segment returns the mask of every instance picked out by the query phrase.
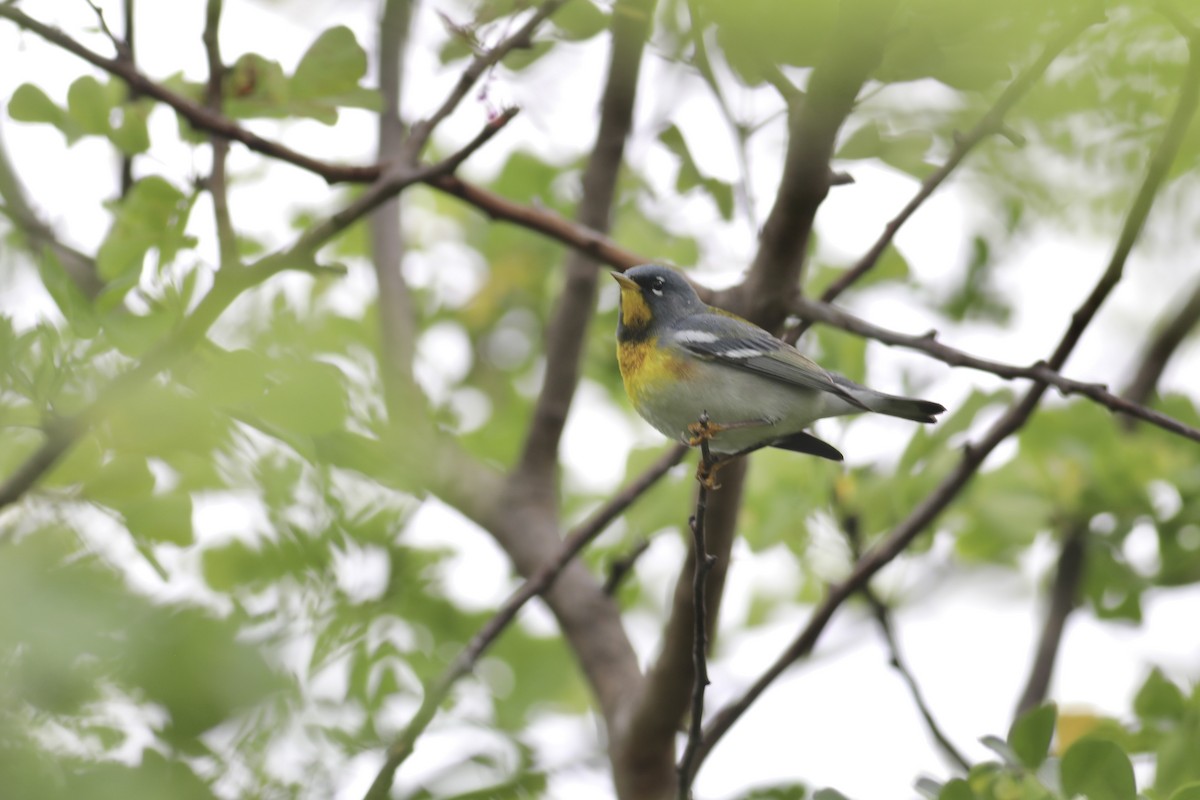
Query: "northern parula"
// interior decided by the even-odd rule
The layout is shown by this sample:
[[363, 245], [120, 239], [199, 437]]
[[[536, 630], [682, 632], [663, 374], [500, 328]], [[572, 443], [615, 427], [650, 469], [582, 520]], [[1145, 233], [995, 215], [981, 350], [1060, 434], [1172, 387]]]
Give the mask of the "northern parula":
[[[703, 303], [682, 274], [660, 265], [643, 265], [613, 275], [620, 285], [617, 354], [625, 389], [638, 413], [666, 437], [695, 445], [703, 437], [714, 454], [739, 454], [770, 446], [842, 461], [839, 450], [802, 430], [818, 419], [870, 411], [930, 424], [946, 409], [941, 404], [880, 393], [823, 368], [765, 330], [741, 318]], [[710, 423], [697, 427], [703, 413]]]

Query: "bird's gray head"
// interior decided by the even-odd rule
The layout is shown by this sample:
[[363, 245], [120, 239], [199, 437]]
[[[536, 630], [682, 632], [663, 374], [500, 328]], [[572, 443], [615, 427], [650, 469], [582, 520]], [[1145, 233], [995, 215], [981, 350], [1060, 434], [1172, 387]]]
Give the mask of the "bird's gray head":
[[679, 272], [661, 265], [649, 264], [635, 267], [623, 273], [611, 273], [621, 286], [618, 337], [623, 339], [640, 337], [649, 327], [652, 320], [661, 326], [702, 310], [703, 305], [693, 288]]

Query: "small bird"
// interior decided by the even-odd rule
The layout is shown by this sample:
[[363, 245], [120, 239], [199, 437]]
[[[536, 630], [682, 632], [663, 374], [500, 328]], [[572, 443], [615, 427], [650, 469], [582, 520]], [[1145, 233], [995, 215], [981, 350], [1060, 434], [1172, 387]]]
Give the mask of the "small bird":
[[930, 424], [946, 409], [938, 403], [883, 394], [826, 370], [762, 328], [732, 314], [704, 304], [680, 272], [651, 263], [612, 275], [620, 285], [617, 355], [625, 389], [638, 413], [665, 436], [694, 446], [708, 440], [710, 452], [727, 456], [740, 455], [765, 447], [777, 447], [841, 462], [843, 456], [836, 448], [802, 430], [818, 419], [870, 411]]

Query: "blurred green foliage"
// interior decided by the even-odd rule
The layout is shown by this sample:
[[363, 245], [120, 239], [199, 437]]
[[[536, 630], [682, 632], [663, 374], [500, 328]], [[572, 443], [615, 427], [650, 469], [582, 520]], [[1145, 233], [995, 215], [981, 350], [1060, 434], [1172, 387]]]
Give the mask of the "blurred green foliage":
[[[161, 376], [121, 394], [20, 504], [0, 515], [0, 795], [22, 798], [332, 796], [334, 778], [363, 752], [379, 750], [490, 611], [461, 598], [455, 561], [476, 542], [422, 543], [410, 526], [428, 498], [382, 403], [378, 308], [372, 300], [352, 310], [334, 301], [335, 279], [307, 277], [249, 292], [216, 335], [179, 356]], [[731, 93], [750, 93], [781, 74], [804, 90], [811, 68], [823, 61], [843, 4], [886, 30], [886, 48], [835, 152], [839, 170], [871, 159], [920, 180], [1055, 32], [1080, 14], [1095, 22], [1008, 118], [1008, 137], [988, 139], [963, 167], [1005, 222], [977, 234], [967, 264], [936, 291], [920, 285], [903, 253], [892, 246], [856, 291], [896, 292], [953, 322], [1006, 323], [1013, 301], [997, 288], [997, 253], [1036, 221], [1065, 217], [1104, 230], [1124, 204], [1177, 93], [1187, 48], [1165, 17], [1143, 2], [1111, 4], [1102, 23], [1092, 2], [677, 0], [663, 4], [655, 46], [690, 70], [702, 35]], [[1014, 566], [1036, 540], [1081, 526], [1089, 532], [1083, 598], [1097, 618], [1139, 623], [1145, 594], [1200, 583], [1200, 471], [1193, 444], [1144, 426], [1126, 432], [1090, 401], [1074, 399], [1041, 410], [938, 523], [961, 563]], [[14, 474], [60, 419], [88, 408], [106, 386], [176, 332], [208, 285], [193, 217], [204, 186], [177, 185], [147, 169], [122, 197], [107, 203], [111, 226], [93, 256], [104, 291], [89, 299], [51, 251], [35, 247], [29, 263], [62, 317], [22, 326], [0, 317], [0, 480]], [[434, 417], [482, 462], [507, 466], [518, 455], [542, 367], [547, 324], [562, 284], [562, 246], [515, 226], [496, 224], [445, 195], [417, 188], [403, 198], [419, 350], [439, 337], [464, 344], [460, 368], [428, 363]], [[816, 601], [831, 577], [828, 533], [853, 522], [867, 546], [886, 534], [955, 466], [958, 449], [1013, 397], [1001, 390], [973, 392], [933, 427], [915, 428], [895, 460], [849, 467], [773, 451], [755, 456], [738, 529], [751, 551], [786, 554], [803, 577], [789, 596], [756, 593], [741, 626], [758, 625], [788, 603]], [[1134, 700], [1129, 719], [1091, 719], [1087, 735], [1070, 740], [1053, 705], [1031, 711], [966, 777], [918, 786], [938, 800], [1136, 797], [1131, 757], [1152, 759], [1156, 769], [1141, 794], [1152, 800], [1197, 800], [1200, 786], [1200, 691], [1153, 670]], [[537, 761], [527, 727], [543, 713], [587, 714], [588, 695], [566, 644], [534, 624], [515, 623], [479, 668], [485, 703], [465, 687], [452, 696], [445, 730], [495, 733], [462, 759], [477, 785], [467, 792], [443, 775], [413, 790], [411, 797], [532, 797], [547, 790], [550, 767]], [[291, 69], [264, 54], [242, 54], [224, 77], [225, 112], [234, 118], [339, 121], [342, 109], [378, 109], [365, 50], [347, 26], [321, 32]], [[33, 79], [7, 99], [12, 120], [54, 127], [69, 144], [94, 136], [122, 155], [157, 153], [147, 122], [156, 104], [115, 81], [83, 73], [57, 102]], [[629, 250], [688, 267], [709, 258], [712, 244], [668, 224], [647, 178], [628, 169], [619, 180], [612, 237]], [[694, 490], [689, 466], [662, 479], [585, 557], [598, 574], [644, 538], [682, 535]], [[571, 215], [583, 160], [552, 161], [535, 151], [512, 151], [487, 187], [508, 199]], [[731, 183], [704, 172], [692, 148], [705, 131], [671, 118], [652, 137], [677, 167], [671, 201], [706, 196], [723, 220], [736, 219], [739, 201]], [[615, 11], [607, 4], [574, 0], [553, 18], [546, 35], [502, 61], [506, 77], [602, 35]], [[456, 65], [509, 29], [527, 2], [480, 3], [433, 42], [443, 63]], [[586, 344], [583, 374], [627, 414], [611, 343], [616, 311], [609, 289]], [[818, 326], [803, 344], [829, 368], [868, 381], [873, 367], [863, 340]], [[630, 612], [656, 612], [664, 591], [632, 573], [616, 595]], [[368, 235], [358, 223], [328, 248], [358, 271], [367, 271]], [[304, 741], [321, 754], [301, 770], [273, 761], [280, 741]], [[604, 499], [563, 481], [565, 516], [577, 520]], [[842, 273], [843, 265], [812, 264], [805, 290], [816, 296]], [[1164, 413], [1200, 425], [1193, 396], [1160, 398]], [[1200, 153], [1195, 125], [1171, 174], [1189, 176]], [[811, 796], [797, 783], [750, 790], [745, 800]], [[632, 476], [656, 459], [660, 449], [635, 447], [626, 460]], [[199, 103], [206, 86], [175, 74], [164, 82]], [[1156, 559], [1131, 560], [1129, 540], [1151, 535]], [[354, 191], [290, 220], [302, 231]], [[762, 119], [734, 120], [746, 138], [782, 112], [782, 103]], [[279, 245], [240, 237], [243, 255]], [[205, 139], [180, 120], [182, 136], [199, 147]], [[849, 550], [835, 550], [836, 570], [848, 566]], [[931, 547], [932, 533], [913, 544], [916, 555]]]

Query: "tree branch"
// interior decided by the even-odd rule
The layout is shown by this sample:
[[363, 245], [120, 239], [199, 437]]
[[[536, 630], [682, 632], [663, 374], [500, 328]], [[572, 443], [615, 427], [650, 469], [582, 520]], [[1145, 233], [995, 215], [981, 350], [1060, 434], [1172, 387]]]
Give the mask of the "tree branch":
[[379, 164], [364, 167], [332, 164], [315, 159], [253, 133], [220, 114], [168, 89], [140, 72], [134, 65], [119, 58], [109, 58], [92, 51], [61, 31], [32, 18], [10, 3], [0, 3], [0, 18], [7, 18], [23, 28], [101, 69], [124, 80], [131, 90], [160, 101], [172, 107], [197, 128], [243, 144], [253, 150], [295, 165], [321, 176], [330, 183], [347, 182], [367, 183], [376, 180], [384, 170]]
[[859, 92], [882, 57], [884, 39], [896, 0], [856, 0], [840, 4], [830, 43], [812, 73], [803, 103], [790, 111], [789, 138], [780, 186], [772, 209], [764, 225], [758, 251], [744, 283], [731, 291], [735, 296], [735, 307], [756, 323], [773, 330], [781, 323], [786, 313], [779, 288], [791, 289], [798, 283], [815, 215], [831, 185], [830, 161], [837, 136]]
[[[829, 303], [874, 267], [903, 225], [961, 163], [974, 147], [985, 138], [1002, 130], [1005, 116], [1036, 83], [1061, 52], [1088, 27], [1103, 19], [1096, 5], [1067, 22], [1045, 47], [1037, 59], [1024, 70], [1006, 87], [986, 114], [964, 135], [955, 137], [954, 145], [946, 161], [923, 181], [919, 189], [895, 217], [886, 224], [884, 230], [868, 251], [850, 268], [841, 274], [822, 294], [821, 299]], [[795, 334], [797, 338], [806, 329], [802, 325]]]
[[[206, 186], [212, 199], [219, 252], [219, 264], [222, 269], [233, 268], [239, 261], [236, 235], [229, 208], [226, 166], [230, 140], [213, 134], [210, 138], [212, 165]], [[223, 109], [223, 82], [226, 69], [222, 60], [219, 42], [219, 24], [224, 0], [208, 0], [206, 7], [206, 21], [202, 38], [204, 43], [209, 74], [204, 104], [215, 113], [221, 114]]]
[[[337, 164], [310, 157], [246, 130], [235, 122], [176, 93], [127, 66], [92, 52], [60, 31], [36, 21], [9, 5], [0, 3], [0, 18], [6, 18], [117, 77], [172, 108], [193, 127], [242, 144], [251, 150], [312, 172], [330, 183], [371, 183], [379, 178], [385, 168], [379, 164], [360, 166]], [[501, 196], [449, 174], [434, 172], [423, 180], [431, 187], [456, 197], [479, 209], [492, 219], [509, 222], [541, 234], [587, 254], [621, 271], [653, 259], [622, 249], [602, 234], [566, 219], [550, 210], [514, 203]]]
[[43, 221], [28, 200], [20, 180], [13, 167], [3, 143], [0, 138], [0, 197], [4, 204], [0, 212], [9, 218], [19, 231], [31, 255], [36, 258], [43, 258], [47, 252], [56, 258], [71, 279], [88, 298], [95, 298], [104, 286], [98, 276], [94, 260], [83, 253], [62, 243], [47, 223]]
[[[381, 330], [380, 365], [385, 400], [392, 420], [397, 423], [409, 412], [424, 405], [411, 383], [416, 334], [416, 314], [410, 290], [401, 273], [404, 245], [401, 232], [401, 207], [398, 199], [394, 198], [384, 203], [369, 219], [371, 254], [377, 282]], [[379, 27], [378, 60], [380, 90], [383, 104], [379, 118], [377, 158], [379, 163], [402, 163], [406, 157], [404, 151], [404, 127], [399, 111], [403, 89], [404, 61], [413, 8], [412, 0], [385, 0]]]
[[556, 555], [521, 585], [470, 641], [426, 692], [417, 713], [390, 747], [385, 761], [366, 795], [364, 800], [384, 800], [388, 795], [396, 770], [411, 753], [418, 737], [425, 730], [454, 683], [469, 673], [487, 649], [513, 621], [523, 606], [531, 599], [546, 592], [576, 555], [626, 509], [682, 459], [687, 449], [676, 445], [669, 449], [645, 471], [622, 489], [566, 537]]
[[1044, 362], [1024, 367], [977, 357], [944, 344], [937, 340], [935, 331], [919, 335], [902, 334], [873, 325], [837, 307], [803, 297], [793, 299], [793, 311], [809, 321], [818, 321], [857, 335], [887, 344], [919, 351], [952, 366], [971, 368], [1009, 379], [1025, 379], [1054, 386], [1065, 395], [1079, 394], [1127, 417], [1142, 420], [1175, 434], [1200, 442], [1200, 430], [1179, 421], [1124, 396], [1115, 395], [1102, 385], [1074, 380], [1064, 377]]
[[1138, 369], [1122, 394], [1127, 401], [1142, 404], [1149, 402], [1170, 359], [1200, 319], [1200, 281], [1193, 288], [1191, 293], [1165, 324], [1160, 325], [1158, 331], [1146, 347]]
[[[553, 318], [546, 332], [546, 370], [517, 471], [550, 489], [555, 481], [559, 442], [579, 378], [579, 366], [594, 308], [599, 272], [590, 256], [575, 250], [567, 257], [566, 282]], [[612, 12], [612, 45], [600, 110], [599, 131], [583, 177], [583, 192], [578, 211], [579, 223], [604, 235], [608, 230], [626, 142], [630, 134], [642, 55], [653, 18], [655, 0], [622, 0]]]
[[[693, 536], [693, 553], [692, 604], [694, 610], [692, 636], [692, 692], [689, 730], [684, 752], [677, 769], [678, 779], [677, 800], [686, 800], [690, 797], [694, 763], [702, 740], [702, 731], [705, 691], [710, 682], [707, 670], [708, 622], [706, 603], [706, 581], [716, 559], [707, 552], [705, 538], [708, 486], [702, 479], [698, 486], [695, 512], [688, 523]], [[701, 443], [701, 464], [699, 474], [711, 475], [714, 465], [707, 440]], [[700, 425], [707, 426], [708, 418], [706, 413], [701, 416]]]
[[526, 22], [513, 33], [491, 48], [477, 54], [459, 78], [454, 87], [442, 104], [430, 117], [415, 124], [404, 146], [406, 159], [416, 162], [436, 126], [453, 112], [472, 87], [484, 73], [502, 60], [508, 53], [517, 48], [526, 48], [532, 45], [532, 34], [543, 22], [564, 4], [567, 0], [544, 0]]
[[[996, 421], [978, 444], [965, 446], [960, 463], [885, 539], [858, 561], [848, 578], [832, 587], [802, 632], [762, 676], [737, 700], [715, 714], [706, 730], [699, 763], [766, 688], [793, 662], [810, 654], [823, 630], [842, 603], [903, 550], [958, 495], [994, 448], [1028, 421], [1049, 384], [1037, 382]], [[1143, 226], [1162, 182], [1177, 152], [1200, 99], [1200, 59], [1195, 42], [1189, 42], [1189, 63], [1174, 112], [1152, 156], [1144, 178], [1127, 215], [1109, 263], [1090, 294], [1073, 314], [1070, 324], [1046, 365], [1054, 371], [1061, 368], [1099, 309], [1121, 277], [1129, 253]]]
[[[903, 658], [895, 632], [889, 607], [866, 581], [860, 591], [869, 604], [888, 651], [891, 665], [901, 676], [930, 733], [947, 758], [964, 774], [969, 773], [971, 764], [954, 745], [938, 724], [917, 683], [914, 675]], [[857, 516], [849, 515], [843, 521], [843, 529], [853, 557], [857, 560], [862, 557], [862, 539]]]
[[[1039, 642], [1025, 687], [1017, 704], [1016, 717], [1042, 703], [1048, 695], [1049, 686], [1068, 618], [1077, 606], [1079, 586], [1086, 568], [1087, 546], [1090, 534], [1085, 523], [1076, 523], [1063, 536]], [[1122, 393], [1123, 400], [1136, 403], [1148, 403], [1166, 365], [1188, 333], [1200, 319], [1200, 284], [1185, 303], [1162, 325], [1144, 349], [1144, 356], [1134, 377]], [[1125, 417], [1126, 429], [1133, 429], [1133, 418]]]
[[1067, 620], [1077, 604], [1078, 592], [1084, 570], [1088, 533], [1086, 524], [1076, 522], [1063, 537], [1046, 614], [1034, 659], [1015, 713], [1017, 717], [1038, 706], [1046, 699], [1056, 660]]
[[492, 122], [461, 150], [441, 162], [414, 170], [390, 171], [344, 208], [311, 227], [298, 237], [290, 247], [267, 256], [247, 268], [219, 271], [212, 288], [180, 326], [134, 368], [114, 379], [88, 408], [47, 432], [47, 439], [0, 487], [0, 509], [16, 501], [42, 477], [85, 430], [127, 391], [164, 370], [203, 337], [214, 322], [240, 293], [283, 271], [296, 269], [311, 272], [326, 271], [314, 263], [317, 252], [325, 243], [410, 185], [450, 170], [494, 135], [512, 116], [503, 116]]

